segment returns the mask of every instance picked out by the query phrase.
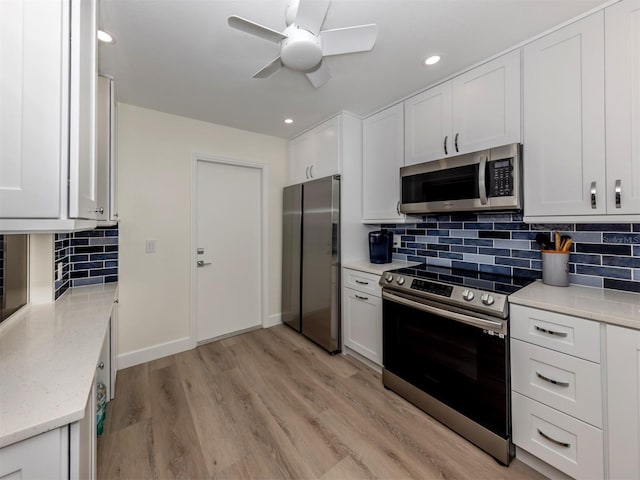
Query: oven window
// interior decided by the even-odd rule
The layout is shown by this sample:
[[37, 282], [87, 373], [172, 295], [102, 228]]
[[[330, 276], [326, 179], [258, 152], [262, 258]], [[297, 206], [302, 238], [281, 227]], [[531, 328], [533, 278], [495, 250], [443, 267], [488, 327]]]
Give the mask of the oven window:
[[25, 305], [27, 301], [27, 288], [28, 276], [27, 272], [28, 264], [28, 235], [0, 235], [0, 322], [7, 318], [21, 307]]
[[459, 167], [413, 175], [402, 178], [402, 203], [417, 203], [441, 201], [447, 201], [479, 198], [478, 176], [479, 164], [473, 164]]
[[508, 438], [508, 423], [507, 340], [488, 335], [481, 329], [389, 301], [383, 300], [383, 362], [386, 369], [504, 438]]

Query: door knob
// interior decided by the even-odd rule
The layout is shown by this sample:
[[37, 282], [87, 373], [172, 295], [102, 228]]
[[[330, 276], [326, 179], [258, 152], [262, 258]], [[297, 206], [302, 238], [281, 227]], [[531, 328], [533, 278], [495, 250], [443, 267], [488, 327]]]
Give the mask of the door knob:
[[197, 263], [197, 267], [200, 268], [213, 264], [210, 262], [206, 262], [202, 260], [198, 260]]

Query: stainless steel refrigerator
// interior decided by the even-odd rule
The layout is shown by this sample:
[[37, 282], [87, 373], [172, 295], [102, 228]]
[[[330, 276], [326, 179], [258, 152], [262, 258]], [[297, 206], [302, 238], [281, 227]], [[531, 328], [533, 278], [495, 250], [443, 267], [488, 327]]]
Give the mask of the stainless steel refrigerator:
[[283, 246], [282, 269], [282, 319], [284, 323], [302, 334], [332, 353], [339, 351], [341, 322], [340, 315], [340, 177], [336, 175], [286, 187], [283, 192]]

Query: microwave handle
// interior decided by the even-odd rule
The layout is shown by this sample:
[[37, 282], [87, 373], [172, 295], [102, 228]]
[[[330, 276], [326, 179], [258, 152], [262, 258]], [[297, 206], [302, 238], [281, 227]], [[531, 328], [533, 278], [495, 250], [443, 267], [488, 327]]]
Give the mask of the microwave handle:
[[480, 155], [480, 162], [478, 176], [478, 184], [480, 200], [482, 205], [487, 205], [488, 200], [486, 190], [486, 179], [485, 177], [486, 173], [487, 155]]

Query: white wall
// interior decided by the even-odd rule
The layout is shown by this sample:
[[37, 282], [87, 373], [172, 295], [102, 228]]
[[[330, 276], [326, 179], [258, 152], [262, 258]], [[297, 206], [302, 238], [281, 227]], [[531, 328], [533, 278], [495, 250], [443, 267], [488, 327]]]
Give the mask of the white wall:
[[[267, 165], [269, 191], [268, 195], [269, 217], [268, 221], [269, 275], [268, 311], [270, 315], [280, 314], [281, 262], [281, 228], [282, 190], [287, 178], [287, 142], [282, 139], [163, 113], [126, 104], [118, 104], [118, 142], [119, 240], [119, 314], [118, 347], [120, 368], [188, 348], [190, 320], [190, 284], [191, 162], [194, 153], [263, 163]], [[145, 254], [145, 239], [156, 239], [157, 253]]]

